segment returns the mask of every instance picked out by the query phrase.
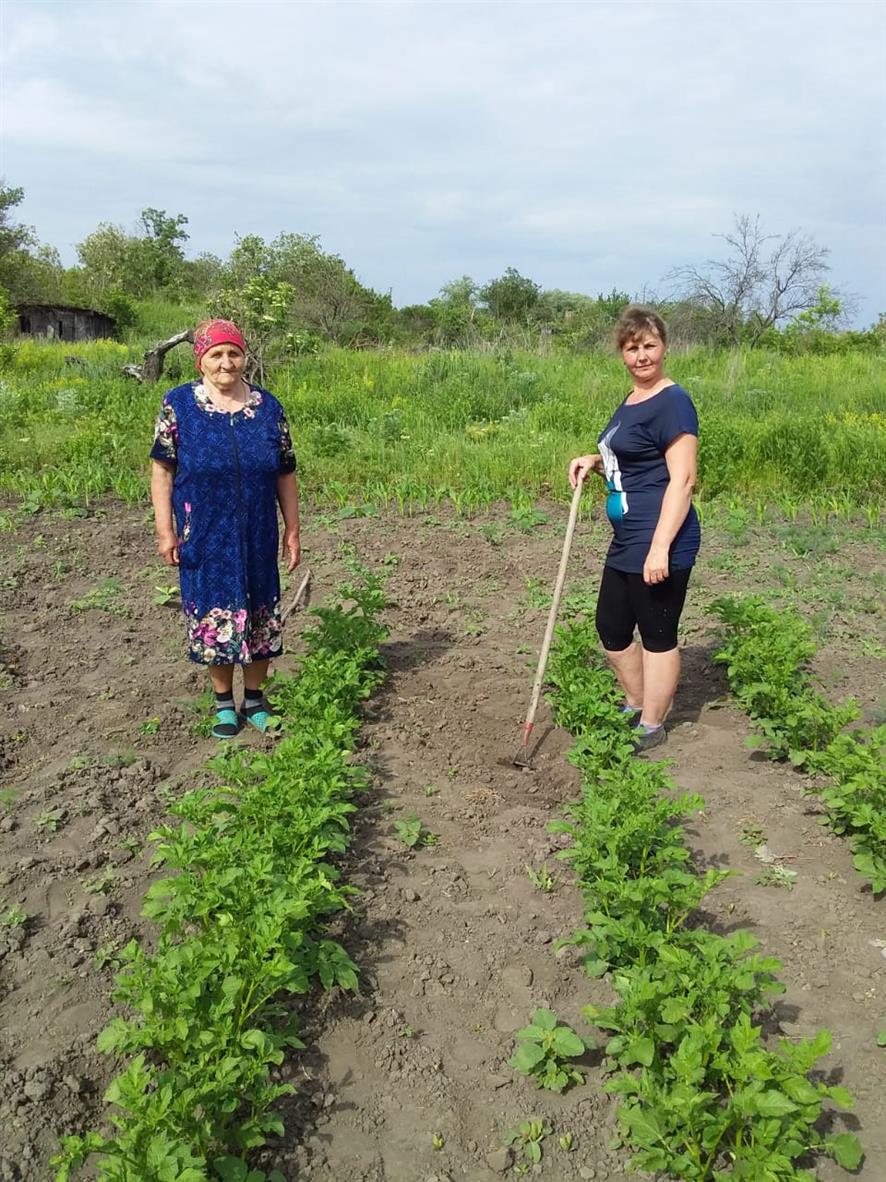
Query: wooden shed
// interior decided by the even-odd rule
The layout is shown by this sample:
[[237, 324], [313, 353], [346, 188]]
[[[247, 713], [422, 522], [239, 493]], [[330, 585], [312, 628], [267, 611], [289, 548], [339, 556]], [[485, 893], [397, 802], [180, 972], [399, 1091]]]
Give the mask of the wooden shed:
[[23, 335], [67, 341], [80, 341], [114, 337], [116, 325], [114, 319], [106, 314], [90, 309], [64, 305], [22, 304], [16, 307], [19, 330]]

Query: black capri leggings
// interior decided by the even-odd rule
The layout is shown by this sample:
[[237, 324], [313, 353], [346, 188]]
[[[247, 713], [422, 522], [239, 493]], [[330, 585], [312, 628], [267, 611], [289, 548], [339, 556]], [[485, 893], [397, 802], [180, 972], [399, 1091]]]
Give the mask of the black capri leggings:
[[643, 647], [649, 652], [665, 652], [677, 647], [677, 630], [686, 595], [691, 568], [672, 570], [669, 577], [660, 584], [646, 585], [642, 573], [624, 572], [605, 565], [598, 597], [596, 612], [596, 627], [604, 649], [616, 652], [625, 650], [632, 642], [636, 626], [639, 630]]

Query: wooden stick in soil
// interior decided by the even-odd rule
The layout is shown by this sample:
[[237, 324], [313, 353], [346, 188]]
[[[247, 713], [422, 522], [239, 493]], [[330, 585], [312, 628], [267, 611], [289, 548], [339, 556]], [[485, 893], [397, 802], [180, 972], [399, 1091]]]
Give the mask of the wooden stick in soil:
[[311, 571], [309, 569], [305, 574], [303, 579], [293, 599], [281, 613], [281, 622], [284, 623], [292, 612], [297, 609], [305, 595], [307, 590], [311, 575]]
[[553, 636], [559, 604], [563, 589], [583, 485], [581, 480], [576, 486], [573, 496], [554, 590], [546, 628], [543, 640], [529, 707], [523, 729], [522, 742], [512, 762], [519, 767], [530, 767], [530, 759], [528, 747], [545, 673]]

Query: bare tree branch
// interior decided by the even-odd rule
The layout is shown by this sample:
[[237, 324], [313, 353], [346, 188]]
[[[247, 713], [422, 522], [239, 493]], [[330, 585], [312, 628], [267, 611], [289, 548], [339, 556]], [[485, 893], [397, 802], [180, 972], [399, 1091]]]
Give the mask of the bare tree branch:
[[754, 344], [766, 329], [776, 326], [816, 304], [826, 270], [828, 252], [808, 236], [792, 230], [783, 235], [765, 234], [758, 216], [735, 215], [733, 230], [717, 236], [729, 248], [725, 258], [710, 259], [702, 266], [682, 266], [672, 269], [666, 277], [677, 299], [698, 305], [706, 312], [717, 338], [737, 345], [747, 332]]
[[123, 367], [122, 371], [125, 376], [131, 377], [140, 382], [149, 381], [154, 382], [158, 381], [163, 371], [166, 353], [176, 346], [186, 341], [193, 343], [193, 330], [189, 329], [181, 332], [161, 343], [145, 353], [142, 365], [130, 364]]

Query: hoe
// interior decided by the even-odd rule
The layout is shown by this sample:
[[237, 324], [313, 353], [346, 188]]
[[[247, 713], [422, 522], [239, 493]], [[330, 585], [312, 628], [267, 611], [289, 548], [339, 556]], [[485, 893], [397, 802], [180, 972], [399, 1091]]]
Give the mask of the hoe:
[[576, 487], [573, 496], [555, 585], [529, 706], [522, 734], [522, 742], [512, 761], [515, 766], [526, 768], [531, 768], [531, 753], [529, 745], [553, 636], [561, 596], [564, 584], [571, 546], [577, 518], [583, 483], [579, 482]]

